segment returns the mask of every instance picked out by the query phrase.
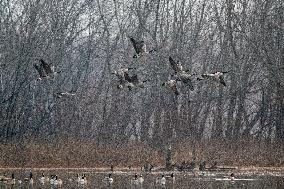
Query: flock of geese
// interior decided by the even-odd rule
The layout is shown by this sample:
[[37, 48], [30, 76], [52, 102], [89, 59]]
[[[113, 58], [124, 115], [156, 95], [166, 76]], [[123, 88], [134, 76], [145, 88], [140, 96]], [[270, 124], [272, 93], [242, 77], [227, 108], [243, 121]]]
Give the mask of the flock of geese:
[[[179, 95], [180, 93], [177, 86], [177, 82], [181, 82], [183, 85], [187, 86], [192, 91], [194, 90], [194, 86], [192, 80], [193, 76], [198, 74], [192, 74], [189, 70], [184, 68], [182, 64], [178, 60], [174, 60], [170, 55], [169, 60], [170, 65], [174, 72], [171, 74], [171, 78], [167, 81], [163, 82], [162, 85], [168, 87], [175, 95]], [[118, 89], [127, 88], [131, 91], [134, 88], [144, 88], [144, 83], [150, 80], [143, 80], [139, 79], [138, 75], [134, 74], [130, 75], [129, 71], [137, 68], [127, 67], [129, 68], [121, 68], [110, 73], [117, 76], [118, 82], [117, 87]], [[46, 63], [43, 59], [39, 59], [40, 64], [34, 64], [34, 67], [37, 71], [39, 75], [38, 81], [39, 80], [51, 78], [52, 79], [61, 71], [55, 71], [54, 66], [51, 64]], [[197, 81], [204, 80], [211, 80], [226, 86], [224, 79], [224, 75], [230, 71], [219, 71], [212, 73], [204, 73], [197, 77]], [[142, 40], [136, 40], [130, 36], [130, 40], [134, 48], [136, 54], [132, 58], [138, 58], [144, 55], [152, 53], [156, 51], [155, 49], [147, 51], [145, 42]], [[59, 98], [76, 95], [74, 93], [70, 92], [59, 92], [54, 95]]]
[[[20, 184], [26, 183], [32, 185], [36, 183], [36, 180], [34, 180], [32, 172], [29, 173], [29, 178], [24, 178], [24, 180], [16, 180], [14, 173], [12, 173], [11, 178], [9, 177], [4, 176], [0, 176], [0, 181], [6, 184], [16, 185], [17, 184], [22, 185]], [[43, 185], [48, 184], [52, 186], [62, 186], [63, 184], [63, 180], [58, 177], [58, 175], [50, 175], [50, 177], [44, 175], [46, 174], [42, 173], [40, 177], [37, 179], [39, 184]], [[170, 173], [172, 174], [165, 176], [165, 174], [162, 174], [161, 177], [157, 177], [155, 181], [155, 184], [160, 185], [165, 185], [167, 181], [173, 183], [175, 182], [175, 178], [174, 173]], [[67, 178], [67, 183], [76, 183], [79, 185], [84, 185], [88, 184], [86, 175], [84, 174], [81, 175], [81, 177], [78, 173], [75, 178]], [[136, 172], [134, 176], [134, 177], [131, 178], [130, 183], [132, 185], [142, 185], [144, 181], [144, 179], [142, 175], [138, 176]], [[109, 173], [106, 177], [102, 179], [103, 184], [112, 185], [114, 181], [114, 180], [111, 173]]]
[[[177, 86], [177, 82], [180, 81], [183, 85], [187, 86], [192, 91], [194, 90], [194, 86], [192, 81], [192, 77], [197, 74], [191, 74], [189, 70], [184, 68], [182, 64], [178, 60], [174, 60], [170, 55], [169, 60], [170, 65], [174, 72], [169, 80], [162, 83], [162, 86], [166, 86], [174, 92], [174, 94], [179, 95], [180, 93]], [[144, 88], [144, 83], [149, 80], [140, 80], [136, 74], [130, 75], [129, 71], [136, 68], [129, 67], [127, 68], [121, 68], [111, 73], [117, 76], [118, 80], [117, 89], [121, 89], [125, 87], [131, 90], [136, 87], [137, 88]], [[136, 53], [132, 58], [137, 58], [149, 53], [152, 53], [156, 51], [155, 49], [148, 51], [147, 52], [146, 45], [143, 40], [141, 41], [136, 40], [132, 37], [129, 37], [132, 44]], [[200, 75], [197, 79], [198, 81], [203, 80], [211, 80], [220, 83], [224, 86], [226, 86], [224, 79], [224, 75], [230, 71], [225, 71], [221, 72], [219, 71], [214, 73], [205, 73]]]

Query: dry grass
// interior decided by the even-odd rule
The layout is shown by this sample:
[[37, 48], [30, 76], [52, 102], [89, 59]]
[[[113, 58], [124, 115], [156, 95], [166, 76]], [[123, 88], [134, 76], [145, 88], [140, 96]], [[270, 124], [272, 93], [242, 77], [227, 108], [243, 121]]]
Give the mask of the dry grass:
[[[19, 144], [0, 144], [0, 167], [65, 167], [69, 168], [82, 167], [108, 167], [112, 164], [117, 167], [125, 167], [129, 165], [136, 167], [141, 167], [144, 163], [149, 162], [155, 165], [163, 165], [164, 162], [163, 155], [156, 150], [141, 144], [132, 144], [122, 147], [115, 147], [110, 145], [102, 146], [98, 146], [93, 142], [85, 142], [73, 140], [62, 140], [53, 143], [39, 142], [26, 142]], [[206, 160], [209, 164], [215, 161], [220, 165], [247, 166], [265, 166], [272, 167], [279, 166], [284, 166], [284, 150], [269, 145], [252, 142], [243, 141], [238, 143], [238, 145], [234, 145], [211, 141], [207, 143], [198, 144], [196, 150], [197, 161]], [[173, 163], [179, 163], [183, 161], [192, 161], [193, 156], [191, 145], [184, 142], [173, 146]]]
[[0, 144], [0, 150], [1, 154], [0, 159], [0, 167], [108, 167], [112, 164], [115, 166], [137, 166], [143, 165], [147, 161], [157, 164], [161, 164], [162, 160], [158, 154], [151, 149], [142, 145], [129, 145], [123, 148], [118, 148], [108, 145], [98, 146], [93, 142], [73, 141], [58, 141], [55, 143], [30, 142], [22, 144]]

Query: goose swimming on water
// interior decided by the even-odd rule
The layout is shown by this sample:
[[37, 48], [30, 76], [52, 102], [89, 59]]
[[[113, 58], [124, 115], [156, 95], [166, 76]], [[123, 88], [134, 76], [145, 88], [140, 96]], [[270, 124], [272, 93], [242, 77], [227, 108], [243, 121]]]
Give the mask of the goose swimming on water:
[[111, 177], [111, 173], [107, 176], [109, 177], [105, 177], [102, 181], [107, 184], [112, 184], [113, 182], [113, 178]]

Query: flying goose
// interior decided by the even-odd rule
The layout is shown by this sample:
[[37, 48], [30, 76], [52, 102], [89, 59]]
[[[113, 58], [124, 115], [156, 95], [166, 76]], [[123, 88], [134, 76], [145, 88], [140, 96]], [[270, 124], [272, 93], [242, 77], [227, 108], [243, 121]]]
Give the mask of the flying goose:
[[125, 78], [128, 83], [126, 83], [126, 85], [129, 89], [130, 90], [136, 86], [137, 87], [144, 88], [144, 83], [148, 81], [146, 80], [142, 80], [144, 81], [139, 80], [137, 75], [136, 74], [132, 75], [134, 76], [128, 77]]
[[134, 68], [123, 68], [116, 70], [110, 73], [116, 75], [118, 77], [119, 81], [118, 80], [119, 84], [117, 86], [118, 89], [124, 88], [122, 87], [126, 85], [127, 82], [128, 84], [127, 80], [130, 80], [129, 71], [129, 70], [136, 69]]
[[117, 76], [119, 80], [123, 80], [127, 77], [129, 77], [129, 70], [136, 69], [134, 68], [128, 67], [130, 68], [123, 68], [116, 70], [110, 73], [116, 75]]
[[73, 96], [75, 95], [75, 93], [65, 92], [59, 92], [54, 95], [58, 98]]
[[167, 81], [162, 84], [162, 86], [166, 86], [170, 88], [176, 95], [179, 95], [180, 94], [177, 88], [177, 81], [173, 79], [171, 79]]
[[202, 74], [201, 77], [203, 78], [197, 78], [197, 80], [211, 79], [212, 80], [216, 82], [218, 82], [225, 86], [226, 86], [226, 84], [224, 80], [224, 77], [223, 77], [225, 73], [227, 73], [230, 71], [225, 71], [223, 72], [217, 72], [208, 74], [206, 73], [207, 74]]
[[181, 63], [179, 61], [175, 61], [170, 55], [169, 60], [170, 64], [172, 68], [175, 72], [176, 73], [182, 72], [183, 71], [183, 67]]
[[145, 42], [143, 40], [139, 41], [134, 39], [134, 38], [130, 36], [131, 37], [129, 37], [132, 44], [136, 53], [133, 57], [133, 58], [137, 58], [141, 56], [141, 54], [145, 54], [155, 52], [153, 51], [157, 51], [155, 49], [148, 51], [147, 51]]
[[37, 79], [42, 80], [44, 78], [48, 77], [47, 76], [45, 72], [42, 64], [39, 65], [35, 64], [34, 63], [34, 67], [38, 72], [40, 77]]
[[37, 70], [40, 76], [40, 81], [43, 78], [54, 78], [55, 74], [59, 73], [60, 72], [55, 72], [54, 70], [54, 66], [51, 64], [46, 63], [43, 59], [39, 59], [40, 63], [40, 65], [34, 64], [35, 69]]
[[188, 86], [189, 86], [190, 90], [192, 91], [194, 90], [194, 86], [193, 86], [191, 78], [191, 77], [196, 74], [191, 74], [190, 75], [189, 70], [184, 70], [182, 64], [178, 61], [174, 61], [172, 57], [169, 57], [169, 61], [172, 68], [175, 72], [175, 75], [171, 75], [176, 77], [178, 81], [181, 81]]
[[194, 89], [194, 85], [193, 87], [192, 79], [191, 79], [194, 74], [191, 74], [185, 71], [180, 72], [182, 73], [178, 73], [174, 76], [177, 77], [177, 80], [180, 81], [190, 87], [189, 88], [192, 92]]

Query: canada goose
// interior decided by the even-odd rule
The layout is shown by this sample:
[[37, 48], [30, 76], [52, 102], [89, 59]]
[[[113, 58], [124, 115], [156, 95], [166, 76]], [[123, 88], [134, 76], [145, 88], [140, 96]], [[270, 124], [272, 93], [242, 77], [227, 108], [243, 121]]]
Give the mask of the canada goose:
[[156, 184], [165, 185], [166, 183], [166, 179], [163, 173], [161, 178], [157, 177], [159, 178], [156, 178]]
[[62, 184], [63, 183], [61, 179], [60, 178], [59, 180], [57, 175], [55, 175], [55, 179], [54, 180], [53, 185], [57, 185], [61, 186]]
[[231, 181], [234, 181], [235, 180], [235, 176], [234, 173], [231, 173], [230, 178]]
[[16, 184], [16, 180], [14, 174], [15, 173], [12, 173], [11, 178], [10, 184], [15, 185]]
[[44, 176], [46, 175], [42, 172], [40, 179], [39, 177], [40, 182], [44, 183], [45, 182], [49, 182], [49, 177], [48, 176]]
[[194, 86], [193, 86], [191, 78], [191, 77], [196, 74], [191, 74], [190, 75], [189, 70], [184, 70], [184, 69], [181, 63], [178, 61], [173, 60], [173, 58], [171, 57], [169, 57], [169, 61], [172, 68], [175, 72], [175, 75], [171, 75], [174, 76], [179, 79], [178, 80], [183, 82], [184, 84], [188, 85], [191, 91], [195, 90], [194, 89]]
[[181, 63], [178, 61], [174, 61], [172, 57], [170, 55], [169, 60], [170, 64], [172, 68], [175, 72], [176, 73], [182, 72], [183, 71], [183, 67]]
[[29, 184], [33, 184], [34, 183], [33, 178], [33, 174], [30, 170], [29, 177], [30, 178], [25, 178], [23, 179], [27, 182], [29, 182]]
[[117, 86], [118, 89], [120, 89], [124, 87], [129, 82], [126, 80], [130, 80], [131, 79], [129, 75], [129, 70], [134, 69], [136, 68], [122, 68], [120, 69], [119, 69], [111, 73], [112, 74], [116, 75], [118, 77], [119, 81], [118, 80], [119, 84]]
[[134, 178], [131, 179], [131, 184], [136, 185], [140, 184], [139, 183], [138, 176], [135, 172]]
[[175, 181], [175, 176], [173, 172], [170, 174], [171, 175], [164, 177], [166, 178], [170, 180], [170, 181], [174, 183]]
[[80, 178], [79, 179], [78, 183], [82, 185], [87, 184], [87, 180], [85, 174], [82, 174], [84, 175]]
[[177, 81], [173, 79], [171, 79], [167, 81], [162, 84], [162, 86], [166, 86], [170, 88], [176, 95], [179, 95], [180, 94], [177, 88]]
[[128, 67], [130, 68], [123, 68], [116, 70], [110, 73], [116, 75], [117, 76], [119, 80], [123, 80], [128, 77], [129, 77], [129, 70], [136, 69], [134, 68]]
[[143, 176], [141, 174], [140, 177], [138, 179], [139, 184], [143, 184], [144, 180]]
[[192, 75], [185, 71], [181, 71], [181, 72], [176, 74], [175, 76], [177, 77], [177, 80], [182, 82], [188, 86], [189, 86], [189, 88], [192, 92], [194, 89], [194, 85], [193, 87], [192, 79], [191, 79], [194, 74], [192, 74]]
[[53, 185], [55, 180], [55, 176], [53, 175], [51, 175], [50, 178], [50, 184]]
[[55, 71], [54, 70], [54, 66], [45, 62], [43, 59], [40, 59], [41, 64], [43, 67], [45, 71], [46, 75], [52, 78], [54, 78]]
[[40, 65], [34, 64], [35, 69], [37, 70], [40, 76], [39, 78], [40, 80], [44, 78], [54, 78], [55, 74], [59, 73], [60, 72], [55, 72], [54, 70], [54, 66], [51, 64], [46, 63], [43, 59], [39, 59], [40, 63]]
[[137, 75], [135, 73], [133, 76], [125, 78], [127, 79], [125, 80], [129, 83], [126, 83], [126, 86], [130, 89], [128, 90], [132, 90], [132, 88], [136, 86], [137, 87], [144, 88], [144, 83], [148, 81], [146, 80], [142, 80], [144, 81], [139, 80]]
[[141, 54], [145, 54], [154, 52], [155, 51], [157, 50], [153, 49], [149, 51], [147, 51], [145, 42], [143, 40], [139, 41], [134, 39], [134, 38], [130, 36], [131, 37], [129, 37], [132, 44], [136, 53], [133, 57], [133, 58], [137, 58], [141, 56]]
[[225, 86], [226, 86], [226, 84], [224, 80], [224, 77], [223, 77], [225, 73], [227, 73], [230, 71], [227, 71], [223, 72], [217, 72], [209, 74], [202, 74], [201, 77], [203, 78], [197, 78], [197, 80], [210, 79], [214, 81], [218, 82]]
[[107, 176], [109, 177], [106, 177], [102, 180], [104, 183], [111, 184], [113, 183], [113, 178], [111, 177], [111, 173]]
[[75, 95], [75, 93], [65, 92], [59, 92], [54, 95], [58, 98], [73, 96]]
[[46, 72], [45, 74], [43, 66], [41, 63], [40, 65], [34, 64], [34, 68], [38, 71], [39, 75], [39, 78], [37, 79], [41, 80], [42, 80], [42, 79], [47, 77]]

